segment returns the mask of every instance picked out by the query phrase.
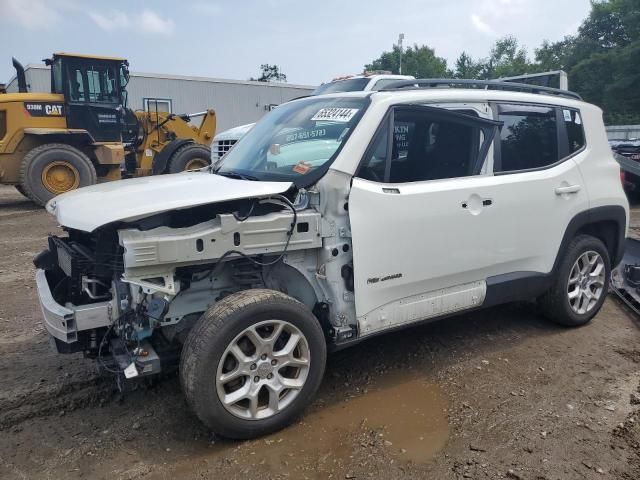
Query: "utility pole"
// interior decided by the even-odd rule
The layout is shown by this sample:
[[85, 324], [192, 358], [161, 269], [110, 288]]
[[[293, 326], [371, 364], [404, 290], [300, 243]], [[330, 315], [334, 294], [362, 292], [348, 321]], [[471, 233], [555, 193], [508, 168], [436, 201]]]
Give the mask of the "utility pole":
[[404, 33], [400, 33], [398, 39], [398, 43], [397, 45], [399, 49], [399, 74], [402, 74], [402, 66], [403, 46], [403, 41], [405, 36]]

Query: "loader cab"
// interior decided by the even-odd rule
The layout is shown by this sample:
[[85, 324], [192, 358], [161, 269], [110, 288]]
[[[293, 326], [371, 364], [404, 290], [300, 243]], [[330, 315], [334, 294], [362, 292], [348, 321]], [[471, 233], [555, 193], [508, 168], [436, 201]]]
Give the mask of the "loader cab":
[[67, 121], [67, 128], [87, 130], [96, 142], [119, 142], [122, 138], [122, 118], [126, 104], [126, 86], [129, 76], [127, 60], [120, 58], [75, 55], [60, 53], [53, 55], [52, 59], [45, 61], [51, 67], [51, 92], [63, 94], [65, 99], [65, 114]]

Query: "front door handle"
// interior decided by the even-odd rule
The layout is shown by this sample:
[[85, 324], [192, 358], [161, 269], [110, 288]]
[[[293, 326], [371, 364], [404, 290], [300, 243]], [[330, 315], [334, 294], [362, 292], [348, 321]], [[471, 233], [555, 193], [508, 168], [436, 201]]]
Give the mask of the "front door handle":
[[493, 204], [493, 200], [490, 198], [481, 198], [478, 194], [473, 194], [465, 201], [461, 203], [462, 208], [468, 210], [475, 215], [479, 213], [485, 207], [489, 207]]
[[576, 193], [580, 191], [581, 187], [580, 185], [570, 185], [566, 186], [558, 187], [555, 190], [556, 195], [571, 194], [572, 194]]

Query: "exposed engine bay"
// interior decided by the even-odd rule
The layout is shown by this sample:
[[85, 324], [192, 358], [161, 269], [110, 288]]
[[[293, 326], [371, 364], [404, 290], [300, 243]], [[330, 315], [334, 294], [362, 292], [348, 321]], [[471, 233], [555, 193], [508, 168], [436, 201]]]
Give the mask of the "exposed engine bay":
[[[61, 353], [82, 352], [98, 361], [99, 367], [109, 372], [124, 373], [127, 378], [157, 373], [177, 363], [181, 347], [191, 327], [206, 310], [228, 295], [251, 288], [267, 288], [284, 292], [305, 304], [320, 320], [328, 340], [335, 343], [355, 338], [357, 332], [353, 302], [353, 272], [348, 217], [344, 198], [321, 205], [319, 192], [293, 189], [287, 194], [198, 206], [187, 209], [169, 211], [133, 221], [110, 223], [90, 232], [64, 227], [67, 237], [49, 236], [49, 248], [35, 258], [39, 290], [50, 290], [53, 303], [47, 309], [47, 298], [40, 298], [47, 327]], [[330, 278], [339, 278], [341, 282], [327, 281], [328, 269]], [[56, 305], [65, 307], [55, 315]], [[321, 208], [330, 215], [321, 215]]]

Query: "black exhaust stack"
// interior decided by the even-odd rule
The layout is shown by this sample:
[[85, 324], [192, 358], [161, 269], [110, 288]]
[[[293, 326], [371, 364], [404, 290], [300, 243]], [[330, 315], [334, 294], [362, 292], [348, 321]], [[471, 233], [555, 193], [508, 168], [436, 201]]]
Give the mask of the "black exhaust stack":
[[18, 92], [22, 93], [26, 93], [28, 92], [24, 68], [20, 62], [14, 57], [12, 57], [12, 64], [16, 71], [16, 76], [18, 84]]

